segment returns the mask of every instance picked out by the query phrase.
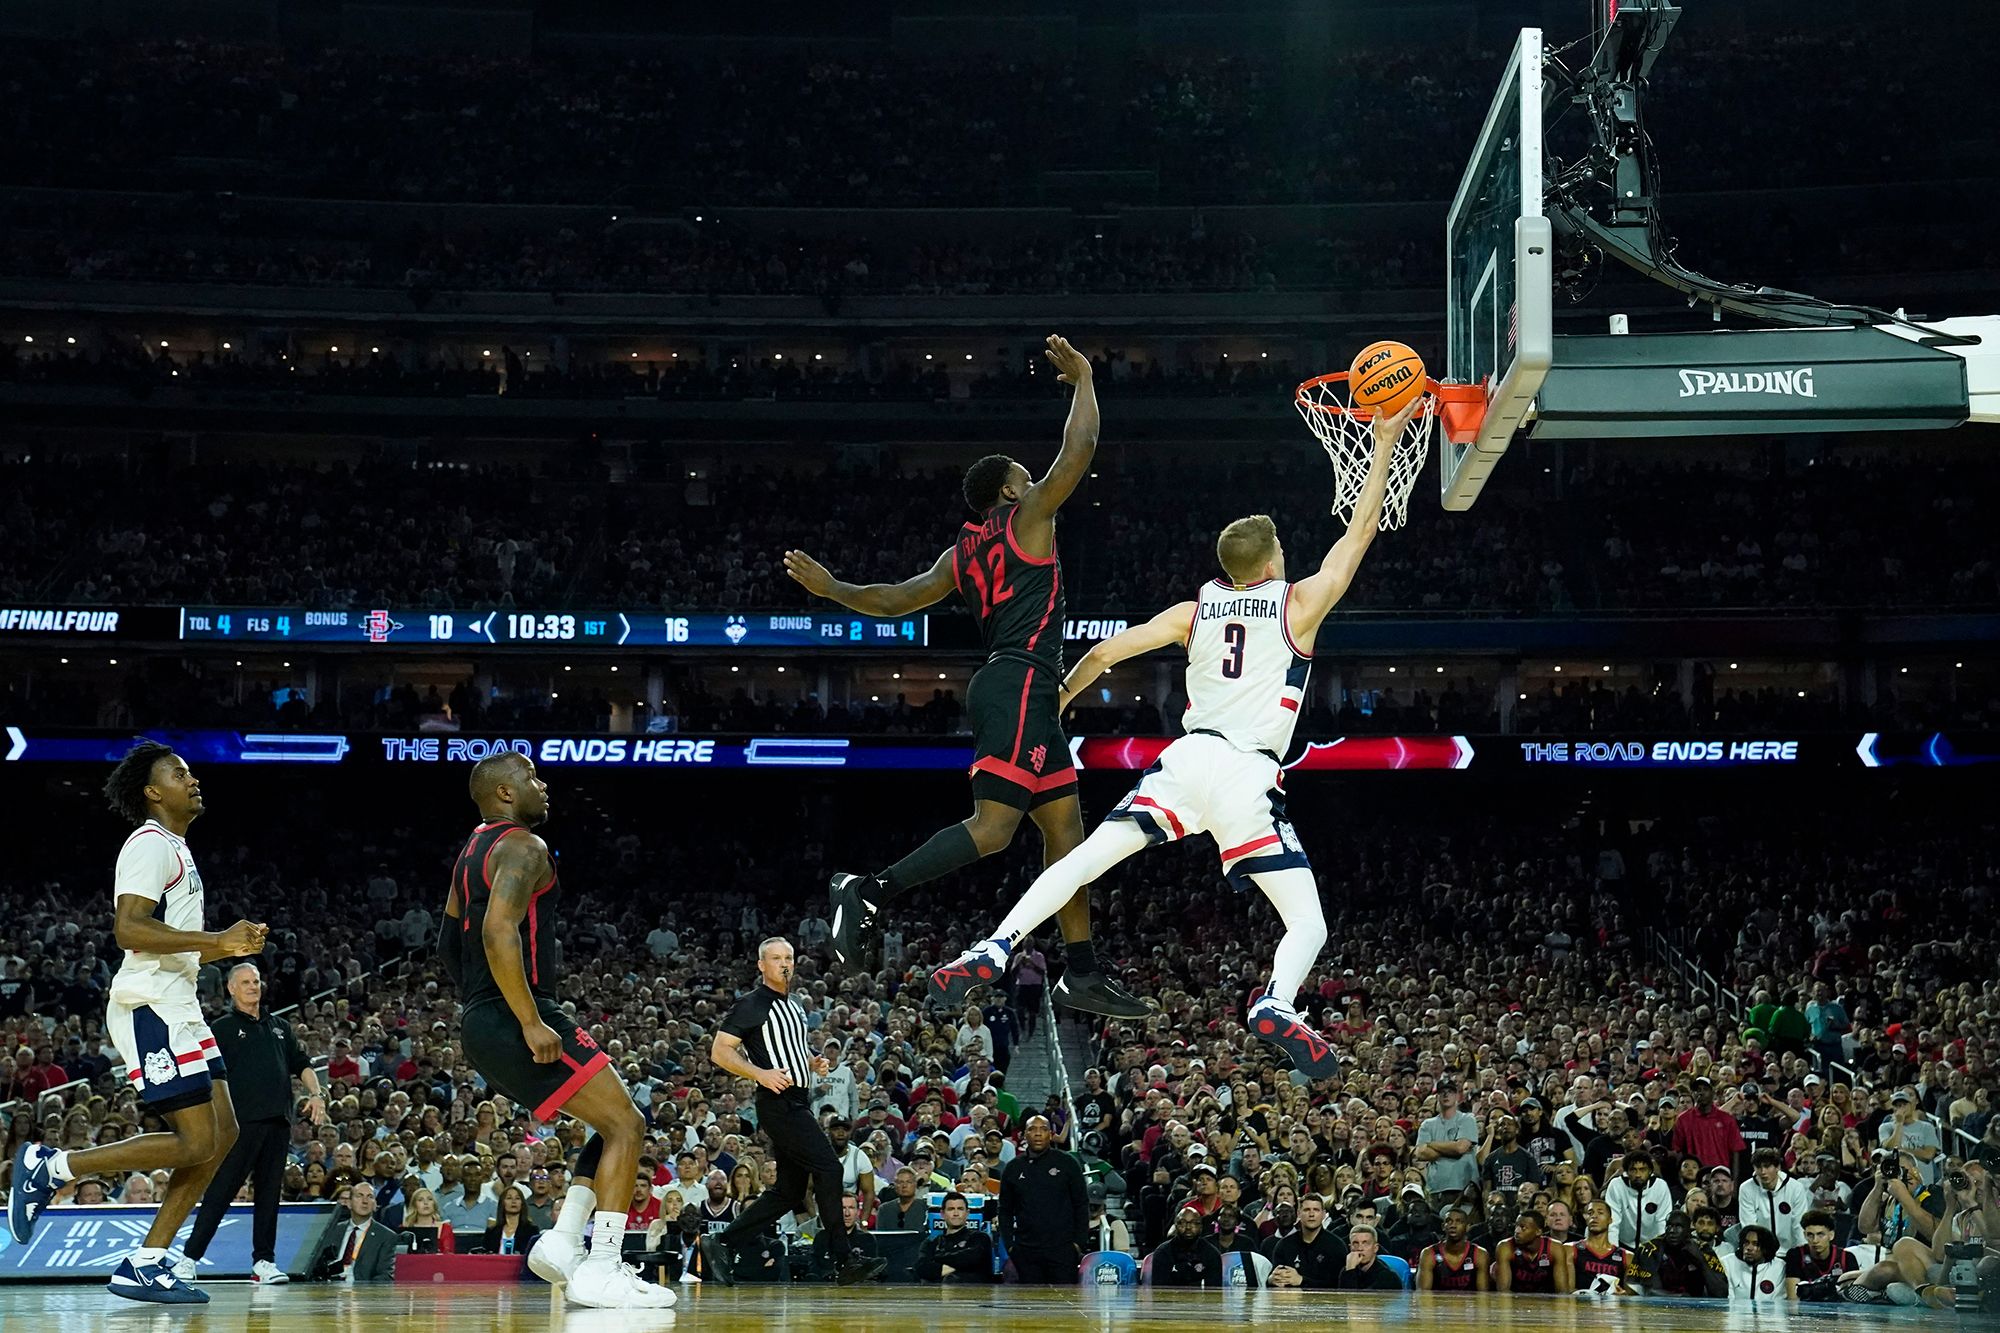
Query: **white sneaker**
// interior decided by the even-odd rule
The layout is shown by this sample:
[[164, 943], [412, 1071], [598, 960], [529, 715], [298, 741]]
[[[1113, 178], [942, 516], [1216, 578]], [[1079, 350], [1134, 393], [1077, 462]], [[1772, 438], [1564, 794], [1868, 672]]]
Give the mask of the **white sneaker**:
[[167, 1267], [180, 1282], [193, 1283], [197, 1278], [197, 1262], [183, 1255], [172, 1258]]
[[270, 1285], [284, 1284], [289, 1282], [289, 1275], [272, 1261], [265, 1260], [254, 1263], [252, 1279], [256, 1283]]
[[692, 1285], [701, 1283], [701, 1277], [690, 1269], [684, 1271], [679, 1280], [683, 1284]]
[[677, 1299], [672, 1289], [643, 1282], [633, 1267], [620, 1262], [579, 1263], [567, 1284], [568, 1299], [575, 1304], [597, 1308], [673, 1308]]
[[586, 1254], [581, 1238], [551, 1230], [541, 1234], [529, 1252], [528, 1265], [531, 1271], [552, 1285], [569, 1282]]

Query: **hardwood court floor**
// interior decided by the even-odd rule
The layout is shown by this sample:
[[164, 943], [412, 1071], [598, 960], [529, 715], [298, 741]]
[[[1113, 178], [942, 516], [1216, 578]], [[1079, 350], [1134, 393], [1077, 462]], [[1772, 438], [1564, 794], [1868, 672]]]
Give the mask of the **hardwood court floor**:
[[855, 1330], [870, 1333], [1086, 1328], [1095, 1333], [1147, 1330], [1216, 1333], [1217, 1326], [1340, 1326], [1354, 1330], [1420, 1328], [1456, 1333], [1542, 1333], [1546, 1330], [1676, 1333], [1693, 1330], [1900, 1330], [1929, 1325], [1965, 1331], [2000, 1330], [2000, 1318], [1888, 1307], [1814, 1306], [1766, 1312], [1712, 1302], [1563, 1300], [1541, 1297], [1377, 1295], [1251, 1291], [1208, 1292], [1031, 1288], [797, 1287], [684, 1287], [675, 1311], [552, 1310], [548, 1288], [535, 1284], [501, 1287], [459, 1285], [343, 1287], [300, 1283], [270, 1289], [219, 1281], [208, 1286], [213, 1302], [201, 1307], [146, 1307], [109, 1296], [100, 1285], [0, 1285], [0, 1328], [37, 1333], [222, 1333], [371, 1333], [375, 1330], [520, 1333], [638, 1333], [669, 1328]]

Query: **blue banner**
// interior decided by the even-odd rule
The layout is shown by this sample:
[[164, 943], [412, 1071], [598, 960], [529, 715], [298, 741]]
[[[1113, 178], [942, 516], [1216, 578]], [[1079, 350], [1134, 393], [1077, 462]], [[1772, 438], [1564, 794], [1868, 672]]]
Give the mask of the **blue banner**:
[[[55, 1207], [46, 1211], [27, 1245], [18, 1244], [0, 1227], [0, 1281], [83, 1279], [107, 1281], [113, 1269], [143, 1242], [156, 1208], [108, 1205]], [[303, 1276], [337, 1206], [330, 1202], [280, 1203], [275, 1262], [289, 1274]], [[200, 1278], [249, 1278], [252, 1267], [252, 1205], [231, 1204], [198, 1268]], [[192, 1216], [175, 1235], [173, 1248], [183, 1245], [192, 1229]]]

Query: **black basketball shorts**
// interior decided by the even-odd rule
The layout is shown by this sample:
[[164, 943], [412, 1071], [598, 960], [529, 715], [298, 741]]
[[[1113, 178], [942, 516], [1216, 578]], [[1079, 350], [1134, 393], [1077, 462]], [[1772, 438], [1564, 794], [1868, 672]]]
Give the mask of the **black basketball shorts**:
[[975, 759], [970, 770], [974, 799], [995, 801], [1025, 811], [1075, 794], [1077, 774], [1058, 711], [1060, 679], [1054, 671], [1016, 657], [995, 657], [978, 670], [967, 689], [967, 714], [974, 733]]
[[461, 1045], [466, 1057], [492, 1088], [529, 1110], [537, 1120], [546, 1122], [600, 1070], [610, 1066], [610, 1060], [588, 1033], [549, 999], [536, 997], [541, 1019], [561, 1037], [562, 1051], [558, 1060], [548, 1064], [535, 1063], [520, 1026], [504, 999], [483, 1000], [463, 1013]]

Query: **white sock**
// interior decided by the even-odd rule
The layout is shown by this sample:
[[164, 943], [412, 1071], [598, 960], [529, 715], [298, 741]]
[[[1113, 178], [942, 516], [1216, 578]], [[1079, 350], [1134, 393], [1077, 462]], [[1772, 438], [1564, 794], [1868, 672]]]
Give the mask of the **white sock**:
[[990, 938], [1010, 948], [1052, 917], [1081, 889], [1147, 845], [1146, 835], [1132, 821], [1107, 819], [1084, 842], [1040, 874]]
[[596, 1207], [596, 1198], [593, 1188], [586, 1186], [570, 1185], [559, 1208], [553, 1231], [580, 1240], [584, 1237], [587, 1224]]
[[627, 1215], [622, 1212], [597, 1211], [593, 1216], [591, 1232], [591, 1247], [585, 1262], [595, 1264], [615, 1264], [621, 1262], [623, 1237], [626, 1229]]
[[70, 1165], [70, 1153], [66, 1150], [57, 1150], [48, 1159], [51, 1178], [57, 1183], [66, 1183], [74, 1178]]
[[1287, 929], [1276, 950], [1268, 997], [1291, 1008], [1328, 936], [1318, 890], [1312, 871], [1302, 866], [1259, 872], [1249, 876], [1272, 903]]
[[131, 1260], [135, 1267], [150, 1264], [156, 1264], [164, 1262], [167, 1251], [163, 1248], [139, 1247], [131, 1254]]

